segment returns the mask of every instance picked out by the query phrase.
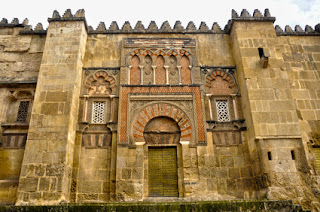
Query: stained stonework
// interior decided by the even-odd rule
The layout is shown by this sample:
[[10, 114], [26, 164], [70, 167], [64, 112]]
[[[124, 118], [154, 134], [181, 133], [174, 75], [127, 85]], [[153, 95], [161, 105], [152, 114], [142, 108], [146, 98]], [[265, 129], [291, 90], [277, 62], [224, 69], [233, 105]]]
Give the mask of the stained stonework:
[[264, 15], [258, 9], [251, 15], [245, 9], [239, 14], [233, 10], [231, 19], [223, 30], [216, 22], [211, 28], [202, 22], [198, 30], [192, 21], [185, 28], [177, 21], [172, 29], [167, 21], [160, 28], [153, 21], [146, 29], [140, 21], [133, 28], [128, 21], [120, 27], [113, 21], [108, 29], [102, 21], [96, 30], [87, 25], [83, 9], [74, 14], [68, 9], [62, 16], [55, 10], [46, 31], [40, 23], [33, 29], [25, 21], [21, 23], [16, 19], [10, 23], [4, 18], [0, 24], [0, 205], [55, 205], [117, 202], [158, 201], [177, 201], [254, 200], [292, 200], [294, 204], [301, 204], [304, 209], [320, 210], [320, 147], [319, 137], [320, 127], [320, 84], [319, 80], [320, 62], [320, 25], [306, 27], [304, 32], [298, 25], [293, 31], [288, 25], [285, 30], [273, 25], [275, 19], [266, 8]]

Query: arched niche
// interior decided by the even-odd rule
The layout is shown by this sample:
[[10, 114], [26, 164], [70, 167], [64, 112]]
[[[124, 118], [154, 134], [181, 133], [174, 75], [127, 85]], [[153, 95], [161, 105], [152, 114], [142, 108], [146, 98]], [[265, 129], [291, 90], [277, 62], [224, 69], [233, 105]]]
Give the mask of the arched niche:
[[158, 55], [156, 58], [156, 62], [155, 77], [155, 84], [157, 84], [161, 85], [166, 84], [167, 80], [166, 79], [166, 68], [164, 67], [165, 65], [165, 60], [163, 56], [162, 55]]
[[169, 144], [179, 144], [181, 133], [180, 128], [177, 122], [171, 118], [164, 116], [160, 116], [152, 119], [147, 123], [144, 129], [144, 133], [143, 133], [146, 143], [150, 145]]
[[[193, 136], [192, 131], [192, 125], [190, 119], [185, 112], [176, 106], [168, 103], [161, 103], [157, 104], [152, 104], [142, 109], [134, 119], [132, 123], [131, 138], [135, 143], [140, 142], [146, 142], [144, 133], [146, 129], [147, 124], [152, 120], [158, 120], [157, 124], [158, 123], [165, 125], [157, 127], [160, 129], [167, 129], [167, 127], [174, 125], [170, 120], [174, 121], [177, 125], [180, 131], [180, 135], [179, 142], [186, 141], [190, 142]], [[154, 119], [158, 117], [163, 117], [160, 119]], [[166, 125], [166, 122], [169, 126], [164, 126]], [[151, 127], [153, 125], [151, 121]]]
[[207, 91], [207, 93], [209, 93], [213, 95], [228, 95], [237, 94], [238, 90], [237, 86], [236, 85], [234, 77], [230, 74], [225, 71], [220, 69], [216, 69], [209, 73], [205, 81], [205, 87]]
[[139, 66], [140, 64], [140, 58], [136, 55], [134, 55], [131, 59], [130, 77], [130, 84], [134, 85], [138, 85], [141, 84], [141, 71]]
[[8, 108], [6, 114], [6, 122], [9, 123], [13, 123], [17, 122], [24, 123], [29, 123], [30, 118], [31, 114], [32, 104], [34, 97], [35, 94], [34, 89], [28, 89], [20, 88], [22, 89], [17, 89], [13, 91], [11, 95], [8, 96], [6, 101], [8, 106]]
[[180, 71], [181, 79], [181, 83], [184, 84], [192, 84], [192, 77], [190, 65], [190, 60], [188, 56], [184, 55], [183, 55], [180, 60], [181, 67]]
[[98, 70], [91, 75], [86, 78], [84, 86], [85, 88], [85, 93], [86, 95], [101, 96], [108, 96], [115, 93], [116, 91], [116, 82], [114, 78], [108, 75], [106, 71], [102, 70]]
[[140, 61], [143, 61], [145, 56], [149, 55], [152, 59], [154, 64], [152, 65], [155, 65], [156, 57], [162, 55], [165, 60], [165, 65], [168, 65], [169, 63], [169, 57], [172, 55], [176, 57], [179, 62], [178, 63], [179, 67], [181, 65], [180, 62], [180, 60], [182, 56], [186, 56], [189, 60], [190, 62], [190, 66], [193, 66], [194, 62], [194, 59], [191, 54], [187, 50], [183, 49], [166, 49], [160, 48], [158, 49], [136, 49], [132, 51], [127, 54], [125, 62], [127, 67], [131, 67], [132, 66], [131, 62], [133, 57], [136, 56], [138, 57]]

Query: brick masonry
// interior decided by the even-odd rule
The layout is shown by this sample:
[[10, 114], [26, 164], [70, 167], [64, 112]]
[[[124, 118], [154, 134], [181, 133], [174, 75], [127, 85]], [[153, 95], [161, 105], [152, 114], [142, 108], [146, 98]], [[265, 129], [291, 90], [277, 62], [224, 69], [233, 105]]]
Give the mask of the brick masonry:
[[[200, 91], [200, 87], [190, 87], [185, 86], [181, 87], [121, 87], [121, 94], [122, 98], [120, 104], [122, 105], [121, 109], [119, 126], [120, 124], [120, 142], [127, 143], [127, 124], [128, 98], [128, 94], [133, 93], [165, 94], [176, 93], [184, 93], [188, 94], [193, 93], [194, 95], [196, 108], [195, 109], [198, 114], [196, 118], [198, 131], [197, 137], [199, 142], [205, 142], [204, 127], [204, 123], [202, 113], [202, 108]], [[147, 117], [146, 121], [151, 119], [153, 117], [160, 116], [155, 114], [155, 112], [159, 114], [160, 110], [159, 111], [160, 105], [159, 103], [155, 109], [156, 111], [152, 113], [154, 111], [153, 106], [149, 108], [150, 112], [147, 110], [150, 115], [150, 119]], [[174, 115], [168, 111], [167, 112], [169, 117], [171, 117], [176, 120], [181, 110], [175, 109], [175, 113]], [[144, 126], [147, 123], [143, 124], [138, 120], [141, 124], [139, 128], [141, 131]], [[143, 115], [143, 111], [139, 114]], [[161, 104], [161, 107], [166, 107]], [[173, 111], [173, 107], [172, 108]]]

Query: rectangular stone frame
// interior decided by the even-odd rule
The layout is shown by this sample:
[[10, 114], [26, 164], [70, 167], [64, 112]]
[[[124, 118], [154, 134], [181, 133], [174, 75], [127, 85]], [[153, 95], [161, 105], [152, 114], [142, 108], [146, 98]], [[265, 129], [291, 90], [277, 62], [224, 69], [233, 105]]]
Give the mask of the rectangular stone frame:
[[200, 88], [195, 86], [193, 87], [182, 86], [172, 87], [174, 86], [166, 87], [162, 86], [158, 87], [127, 86], [122, 86], [121, 89], [120, 115], [119, 120], [119, 136], [118, 143], [121, 145], [125, 145], [129, 144], [127, 132], [128, 116], [128, 95], [131, 93], [152, 93], [156, 94], [167, 93], [193, 93], [194, 95], [195, 112], [197, 114], [195, 122], [197, 127], [195, 131], [197, 134], [195, 138], [197, 144], [205, 144], [206, 139], [205, 138], [204, 123], [204, 119], [202, 109], [201, 95]]

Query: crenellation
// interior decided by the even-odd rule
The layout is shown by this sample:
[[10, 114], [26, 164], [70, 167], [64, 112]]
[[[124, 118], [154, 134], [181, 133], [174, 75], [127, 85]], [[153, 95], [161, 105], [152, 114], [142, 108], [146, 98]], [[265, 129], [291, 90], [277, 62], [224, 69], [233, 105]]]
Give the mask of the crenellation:
[[104, 22], [100, 22], [96, 29], [96, 32], [103, 33], [107, 32], [107, 30]]
[[304, 31], [303, 28], [301, 26], [297, 25], [295, 26], [294, 30], [288, 25], [285, 26], [285, 30], [283, 32], [283, 29], [278, 25], [276, 25], [275, 28], [276, 34], [279, 36], [295, 35], [298, 36], [320, 36], [320, 33], [314, 30], [311, 26], [307, 25], [306, 24]]
[[114, 32], [119, 31], [119, 29], [118, 25], [116, 21], [112, 21], [112, 22], [109, 28], [109, 31]]
[[129, 21], [125, 21], [121, 29], [121, 31], [126, 32], [131, 32], [132, 30], [132, 28]]
[[43, 27], [42, 23], [38, 23], [34, 29], [34, 31], [43, 31], [44, 30]]
[[186, 29], [188, 32], [192, 32], [196, 31], [196, 27], [193, 21], [190, 21], [187, 26]]
[[253, 17], [263, 17], [262, 13], [257, 9], [255, 9], [253, 15]]
[[93, 33], [94, 31], [93, 27], [92, 26], [88, 26], [88, 33]]
[[14, 25], [18, 25], [19, 23], [19, 19], [17, 18], [13, 18], [13, 19], [10, 24]]
[[320, 33], [320, 23], [315, 26], [315, 31], [319, 33]]
[[74, 17], [79, 17], [84, 18], [85, 16], [85, 10], [84, 9], [80, 9], [75, 13]]
[[71, 9], [67, 9], [63, 15], [62, 18], [70, 18], [74, 17], [71, 12]]
[[212, 26], [211, 31], [214, 33], [223, 33], [222, 29], [221, 28], [217, 22], [214, 22]]
[[228, 34], [229, 33], [233, 22], [231, 18], [225, 26], [223, 31]]
[[304, 30], [300, 27], [302, 26], [296, 25], [295, 28], [295, 32], [304, 32]]
[[241, 11], [240, 18], [248, 18], [252, 17], [246, 9], [244, 9]]
[[60, 19], [61, 17], [58, 11], [56, 10], [54, 10], [52, 17], [54, 19]]
[[22, 25], [27, 26], [29, 22], [28, 18], [25, 18], [23, 22], [22, 21]]
[[200, 22], [199, 29], [191, 20], [185, 28], [179, 20], [172, 26], [165, 20], [160, 27], [152, 20], [146, 28], [140, 20], [132, 27], [127, 20], [120, 28], [114, 20], [108, 28], [103, 21], [94, 29], [86, 24], [85, 12], [82, 8], [73, 14], [69, 8], [61, 17], [56, 10], [48, 21], [50, 26], [45, 30], [40, 22], [32, 28], [26, 18], [22, 24], [17, 20], [10, 23], [4, 18], [0, 24], [0, 205], [60, 205], [103, 204], [111, 202], [128, 202], [161, 201], [185, 202], [227, 200], [274, 201], [276, 205], [280, 199], [286, 199], [313, 211], [319, 211], [320, 173], [319, 159], [320, 105], [319, 75], [320, 65], [320, 23], [313, 28], [307, 24], [304, 30], [297, 24], [294, 29], [287, 25], [283, 31], [279, 25], [274, 26], [275, 17], [266, 9], [263, 14], [256, 8], [251, 15], [245, 8], [239, 15], [234, 9], [231, 13], [231, 18], [223, 29], [215, 21], [210, 29], [205, 22]]
[[181, 21], [176, 21], [174, 25], [173, 30], [177, 32], [183, 32], [184, 31], [184, 27], [182, 26]]
[[271, 17], [271, 16], [270, 12], [268, 8], [266, 8], [264, 12], [264, 17]]
[[145, 31], [145, 28], [143, 24], [142, 25], [142, 21], [138, 21], [135, 26], [134, 29], [134, 31], [139, 32], [141, 32]]
[[0, 23], [2, 25], [7, 25], [8, 24], [8, 20], [5, 18], [3, 18]]
[[285, 28], [285, 33], [289, 34], [293, 34], [294, 31], [292, 29], [289, 25], [286, 25]]
[[209, 31], [209, 27], [207, 26], [205, 22], [201, 22], [199, 27], [198, 31], [203, 32], [208, 32]]
[[147, 32], [157, 32], [158, 30], [158, 26], [157, 26], [155, 21], [151, 21], [147, 29]]
[[276, 33], [283, 33], [283, 29], [278, 25], [276, 25], [275, 28]]
[[307, 25], [305, 27], [305, 32], [308, 32], [306, 33], [310, 32], [314, 32], [314, 30], [311, 26]]
[[233, 9], [232, 10], [232, 14], [231, 15], [232, 19], [237, 18], [239, 18], [239, 16], [237, 12]]
[[28, 19], [26, 19], [21, 23], [20, 24], [18, 18], [13, 18], [13, 20], [9, 23], [7, 19], [5, 18], [3, 18], [0, 22], [0, 27], [11, 27], [9, 28], [18, 27], [23, 27], [28, 23]]
[[172, 30], [170, 25], [168, 21], [164, 21], [166, 22], [163, 22], [160, 28], [161, 31], [164, 32], [171, 32]]

